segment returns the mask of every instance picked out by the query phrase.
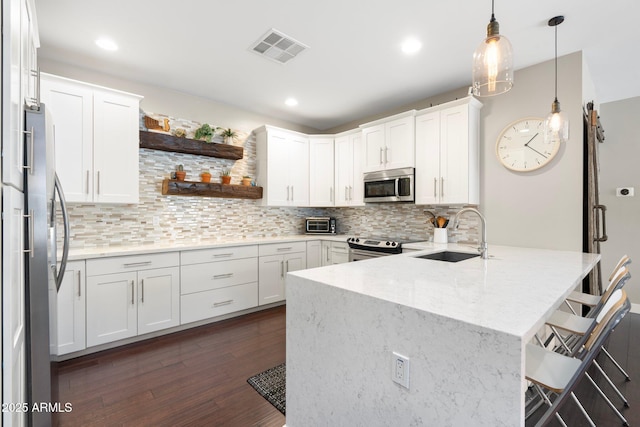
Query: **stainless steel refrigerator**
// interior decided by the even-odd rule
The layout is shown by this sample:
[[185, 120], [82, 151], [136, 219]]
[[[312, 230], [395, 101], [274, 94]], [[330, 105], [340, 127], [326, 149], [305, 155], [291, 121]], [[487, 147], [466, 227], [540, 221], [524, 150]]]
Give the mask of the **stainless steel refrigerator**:
[[[56, 331], [50, 324], [50, 311], [55, 309], [55, 296], [61, 284], [65, 269], [68, 250], [69, 227], [64, 196], [55, 172], [53, 125], [44, 104], [40, 104], [39, 109], [25, 110], [25, 156], [24, 185], [26, 221], [25, 226], [25, 293], [26, 359], [27, 401], [31, 410], [36, 405], [52, 403], [51, 372], [50, 329]], [[51, 414], [49, 410], [37, 411], [29, 410], [28, 415], [28, 424], [34, 426], [51, 426]], [[62, 214], [64, 233], [61, 261], [58, 267], [57, 259], [56, 212], [58, 203]], [[53, 311], [51, 318], [55, 320], [55, 311]]]

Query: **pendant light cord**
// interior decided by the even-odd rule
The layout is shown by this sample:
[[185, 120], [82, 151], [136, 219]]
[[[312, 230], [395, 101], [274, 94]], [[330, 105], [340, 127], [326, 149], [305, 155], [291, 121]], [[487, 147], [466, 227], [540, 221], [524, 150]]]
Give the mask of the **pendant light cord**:
[[494, 22], [495, 21], [494, 8], [494, 1], [496, 0], [492, 0], [492, 12], [490, 22]]
[[558, 71], [557, 62], [557, 55], [558, 57], [557, 50], [557, 25], [554, 27], [555, 31], [555, 100], [557, 103], [557, 94], [558, 78], [558, 74], [557, 69]]

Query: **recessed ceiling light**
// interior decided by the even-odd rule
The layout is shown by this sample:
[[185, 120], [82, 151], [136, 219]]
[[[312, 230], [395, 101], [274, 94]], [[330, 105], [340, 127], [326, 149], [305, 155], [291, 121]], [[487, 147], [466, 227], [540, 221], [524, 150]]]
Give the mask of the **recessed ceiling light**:
[[407, 38], [402, 42], [401, 47], [402, 50], [405, 54], [410, 55], [417, 53], [421, 48], [422, 44], [418, 39], [414, 38]]
[[297, 99], [293, 98], [287, 98], [285, 101], [285, 103], [286, 105], [291, 107], [299, 105]]
[[100, 38], [95, 41], [96, 45], [105, 50], [111, 51], [115, 51], [118, 50], [118, 46], [113, 40], [106, 38]]

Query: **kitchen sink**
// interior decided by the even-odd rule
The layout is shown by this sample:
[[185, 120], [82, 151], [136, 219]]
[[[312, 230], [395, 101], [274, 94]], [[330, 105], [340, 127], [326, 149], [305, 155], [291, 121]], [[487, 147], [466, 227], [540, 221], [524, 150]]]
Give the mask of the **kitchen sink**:
[[420, 256], [415, 257], [417, 258], [450, 262], [457, 262], [472, 258], [480, 256], [476, 253], [457, 252], [451, 251], [441, 251], [443, 252], [438, 252]]

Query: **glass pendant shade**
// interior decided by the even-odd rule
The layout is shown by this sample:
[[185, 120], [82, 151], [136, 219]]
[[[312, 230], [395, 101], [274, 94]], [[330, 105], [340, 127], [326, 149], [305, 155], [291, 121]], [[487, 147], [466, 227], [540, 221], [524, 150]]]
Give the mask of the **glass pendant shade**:
[[558, 141], [563, 142], [567, 142], [569, 138], [569, 122], [567, 116], [560, 110], [560, 104], [556, 99], [552, 104], [552, 110], [545, 120], [544, 125], [544, 139], [547, 143]]
[[472, 85], [474, 95], [479, 96], [490, 96], [502, 94], [510, 90], [513, 85], [513, 53], [510, 41], [505, 37], [500, 35], [497, 30], [498, 26], [496, 21], [491, 21], [488, 27], [487, 36], [478, 47], [475, 52], [473, 58], [473, 81]]

